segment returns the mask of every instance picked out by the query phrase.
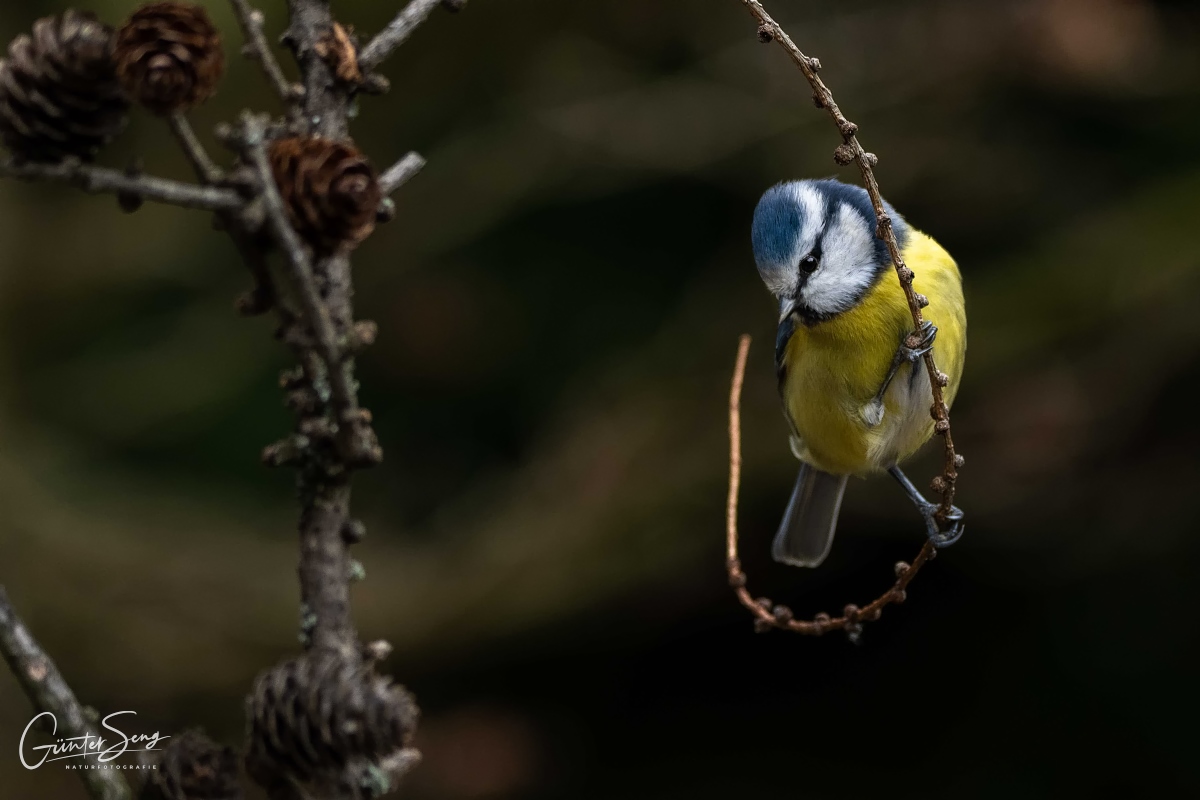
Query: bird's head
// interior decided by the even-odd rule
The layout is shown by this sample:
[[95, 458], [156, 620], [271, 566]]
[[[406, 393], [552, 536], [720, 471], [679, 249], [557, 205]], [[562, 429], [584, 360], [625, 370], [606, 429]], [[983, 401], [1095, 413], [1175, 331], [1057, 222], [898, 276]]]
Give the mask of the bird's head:
[[[814, 325], [855, 307], [892, 263], [885, 244], [875, 235], [876, 216], [866, 190], [831, 179], [783, 182], [767, 190], [756, 207], [752, 227], [752, 241], [759, 274], [770, 291], [780, 302], [781, 321], [795, 314], [805, 324]], [[889, 204], [886, 208], [898, 241], [903, 248], [909, 228]]]

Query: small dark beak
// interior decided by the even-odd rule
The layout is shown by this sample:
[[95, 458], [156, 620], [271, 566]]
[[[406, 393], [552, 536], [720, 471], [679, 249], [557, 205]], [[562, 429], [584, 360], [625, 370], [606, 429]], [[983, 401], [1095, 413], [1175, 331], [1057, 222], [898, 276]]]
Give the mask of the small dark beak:
[[796, 299], [788, 297], [780, 297], [780, 323], [792, 316], [795, 313], [798, 303]]

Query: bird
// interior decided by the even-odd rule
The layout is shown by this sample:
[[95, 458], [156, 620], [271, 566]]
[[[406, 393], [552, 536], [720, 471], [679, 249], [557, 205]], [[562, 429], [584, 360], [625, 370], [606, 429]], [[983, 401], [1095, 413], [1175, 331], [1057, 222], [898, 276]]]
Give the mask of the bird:
[[824, 561], [832, 545], [843, 496], [851, 476], [862, 477], [888, 472], [896, 479], [924, 519], [926, 536], [939, 548], [956, 542], [963, 530], [963, 512], [955, 506], [939, 517], [939, 506], [925, 499], [900, 468], [900, 463], [918, 451], [934, 434], [930, 378], [920, 361], [931, 350], [939, 370], [947, 376], [942, 395], [948, 408], [959, 390], [966, 354], [966, 309], [957, 262], [933, 238], [910, 225], [887, 201], [883, 202], [904, 263], [914, 273], [913, 288], [928, 299], [920, 329], [915, 329], [907, 298], [884, 240], [878, 236], [876, 211], [865, 189], [829, 178], [794, 180], [776, 184], [763, 194], [754, 211], [751, 240], [759, 276], [778, 303], [775, 367], [793, 454], [800, 462], [799, 474], [771, 549], [774, 560], [791, 566], [816, 567]]

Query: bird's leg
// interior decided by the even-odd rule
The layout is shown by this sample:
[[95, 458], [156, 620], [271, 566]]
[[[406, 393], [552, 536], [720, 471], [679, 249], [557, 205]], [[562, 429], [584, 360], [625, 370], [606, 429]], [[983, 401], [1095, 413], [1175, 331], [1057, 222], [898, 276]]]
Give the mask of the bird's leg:
[[927, 501], [898, 466], [892, 466], [888, 471], [897, 481], [921, 514], [926, 523], [928, 537], [935, 547], [942, 548], [953, 544], [961, 537], [965, 527], [963, 523], [964, 516], [962, 510], [952, 505], [943, 522], [949, 526], [944, 532], [936, 516], [938, 505]]
[[916, 364], [922, 357], [932, 349], [938, 329], [929, 320], [924, 320], [917, 331], [906, 336], [899, 346], [888, 371], [875, 397], [860, 409], [860, 414], [869, 427], [875, 427], [882, 421], [884, 410], [884, 396], [896, 374], [904, 363]]

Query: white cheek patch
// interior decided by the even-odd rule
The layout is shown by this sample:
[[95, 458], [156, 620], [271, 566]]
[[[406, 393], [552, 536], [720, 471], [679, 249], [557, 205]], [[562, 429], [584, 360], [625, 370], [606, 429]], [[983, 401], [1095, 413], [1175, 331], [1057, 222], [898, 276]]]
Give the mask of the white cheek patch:
[[800, 282], [798, 266], [799, 260], [811, 251], [823, 233], [826, 224], [825, 211], [825, 201], [822, 195], [811, 187], [802, 183], [797, 182], [781, 187], [787, 196], [787, 200], [796, 205], [801, 222], [801, 226], [783, 263], [764, 266], [760, 263], [760, 274], [769, 291], [778, 297], [793, 297]]
[[780, 270], [767, 273], [761, 273], [765, 284], [768, 290], [777, 297], [789, 295], [794, 292], [796, 284], [796, 276], [794, 271]]
[[838, 210], [832, 224], [822, 240], [822, 254], [819, 268], [808, 279], [801, 293], [804, 304], [813, 312], [824, 315], [841, 313], [853, 307], [874, 282], [876, 273], [874, 239], [867, 221], [856, 209], [842, 203]]
[[791, 297], [795, 294], [800, 281], [798, 266], [799, 260], [813, 249], [824, 230], [826, 224], [825, 209], [825, 201], [822, 195], [810, 186], [797, 182], [785, 187], [791, 199], [798, 207], [801, 221], [801, 228], [786, 263], [763, 277], [768, 289], [778, 297]]

